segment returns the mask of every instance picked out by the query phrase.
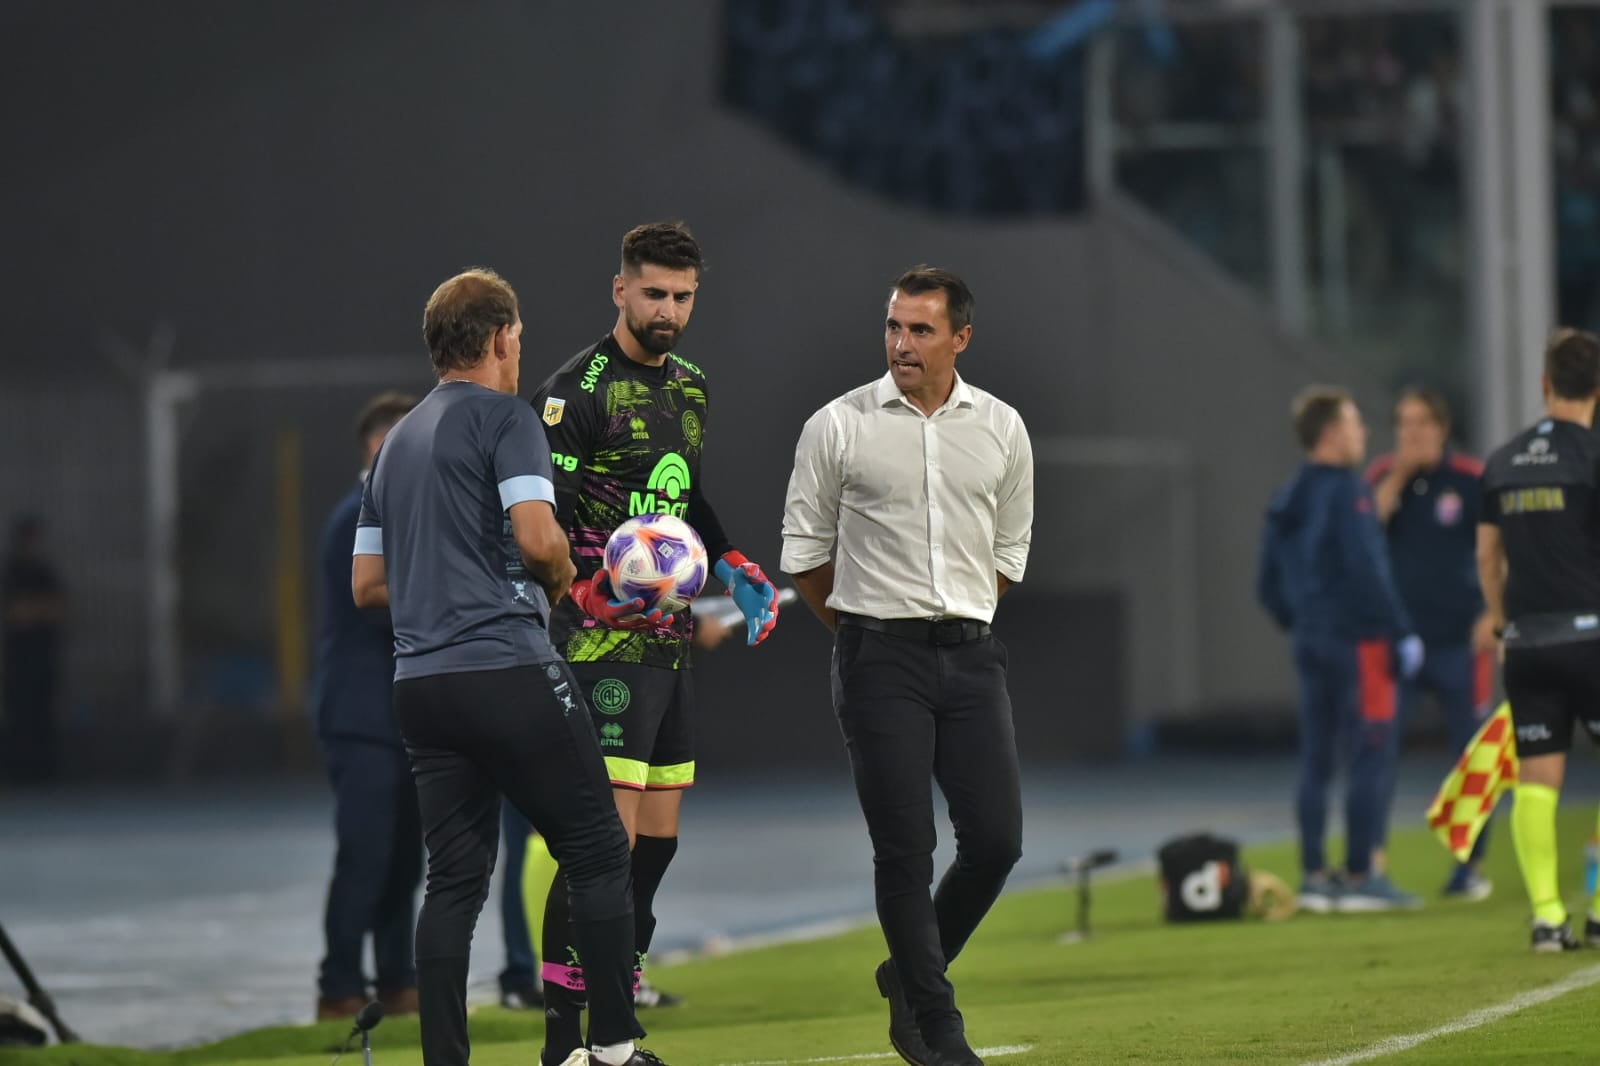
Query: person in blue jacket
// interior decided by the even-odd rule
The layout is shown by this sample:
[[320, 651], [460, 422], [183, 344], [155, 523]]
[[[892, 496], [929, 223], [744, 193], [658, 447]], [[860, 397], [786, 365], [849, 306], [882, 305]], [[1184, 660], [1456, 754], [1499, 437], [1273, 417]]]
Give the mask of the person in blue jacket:
[[[1372, 854], [1387, 798], [1385, 766], [1396, 717], [1396, 674], [1409, 679], [1421, 669], [1424, 651], [1396, 589], [1371, 493], [1356, 471], [1366, 455], [1366, 429], [1354, 401], [1346, 390], [1317, 386], [1303, 392], [1293, 404], [1293, 424], [1307, 461], [1272, 501], [1266, 517], [1257, 586], [1258, 599], [1281, 629], [1290, 633], [1299, 685], [1300, 773], [1297, 801], [1303, 880], [1298, 905], [1311, 912], [1388, 910], [1418, 906], [1420, 901], [1371, 868]], [[1328, 789], [1341, 748], [1350, 761], [1345, 800], [1346, 859], [1343, 871], [1329, 870], [1324, 847]]]
[[316, 1015], [319, 1020], [352, 1017], [368, 1002], [368, 983], [361, 967], [367, 935], [372, 936], [377, 994], [388, 1013], [415, 1013], [417, 1004], [414, 956], [415, 898], [423, 867], [423, 846], [417, 795], [391, 703], [394, 680], [394, 639], [388, 609], [357, 609], [351, 594], [351, 558], [365, 477], [385, 436], [418, 402], [413, 397], [388, 391], [371, 400], [357, 418], [356, 431], [365, 455], [362, 474], [331, 514], [322, 534], [319, 559], [321, 602], [312, 704], [315, 726], [335, 798], [337, 851], [325, 909], [326, 954], [321, 965]]

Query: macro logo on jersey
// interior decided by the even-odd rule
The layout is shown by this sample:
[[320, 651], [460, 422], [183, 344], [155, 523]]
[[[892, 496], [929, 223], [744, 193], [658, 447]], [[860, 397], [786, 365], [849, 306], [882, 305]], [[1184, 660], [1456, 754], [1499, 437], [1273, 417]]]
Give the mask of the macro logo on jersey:
[[649, 475], [645, 492], [630, 492], [629, 517], [650, 513], [668, 514], [681, 518], [686, 518], [691, 485], [691, 472], [687, 462], [679, 453], [669, 452], [663, 455]]
[[561, 422], [566, 404], [565, 399], [547, 398], [542, 415], [542, 419], [545, 424], [553, 427]]
[[1528, 445], [1524, 452], [1514, 455], [1511, 459], [1512, 466], [1543, 465], [1549, 465], [1559, 462], [1559, 455], [1551, 451], [1551, 443], [1546, 437], [1535, 437]]
[[600, 681], [593, 690], [592, 699], [595, 706], [601, 713], [608, 715], [621, 714], [631, 703], [631, 692], [624, 682], [610, 677]]

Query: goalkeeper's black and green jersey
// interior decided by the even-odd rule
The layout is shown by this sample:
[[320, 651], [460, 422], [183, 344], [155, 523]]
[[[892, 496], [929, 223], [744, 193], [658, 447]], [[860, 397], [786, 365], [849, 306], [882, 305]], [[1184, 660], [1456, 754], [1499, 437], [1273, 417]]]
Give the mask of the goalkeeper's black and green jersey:
[[[558, 519], [568, 533], [580, 582], [592, 576], [602, 565], [605, 546], [612, 532], [630, 517], [644, 513], [668, 513], [686, 520], [704, 540], [711, 565], [731, 547], [703, 492], [701, 470], [708, 406], [705, 379], [699, 367], [673, 354], [659, 367], [643, 366], [628, 359], [610, 335], [572, 358], [537, 390], [532, 401], [543, 422], [551, 445]], [[592, 621], [567, 598], [552, 612], [552, 639], [569, 662], [616, 661], [672, 668], [689, 666], [691, 623], [688, 610], [679, 613], [671, 625], [644, 631], [614, 630]]]

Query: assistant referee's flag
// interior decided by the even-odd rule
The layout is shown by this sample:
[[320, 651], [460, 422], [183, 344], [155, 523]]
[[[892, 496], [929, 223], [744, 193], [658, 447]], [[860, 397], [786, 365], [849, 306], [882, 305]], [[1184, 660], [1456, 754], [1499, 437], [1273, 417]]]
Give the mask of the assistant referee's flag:
[[1515, 785], [1518, 777], [1518, 761], [1509, 703], [1504, 701], [1485, 722], [1464, 751], [1455, 767], [1442, 784], [1427, 813], [1428, 825], [1459, 861], [1466, 861], [1480, 832], [1489, 819], [1501, 794]]

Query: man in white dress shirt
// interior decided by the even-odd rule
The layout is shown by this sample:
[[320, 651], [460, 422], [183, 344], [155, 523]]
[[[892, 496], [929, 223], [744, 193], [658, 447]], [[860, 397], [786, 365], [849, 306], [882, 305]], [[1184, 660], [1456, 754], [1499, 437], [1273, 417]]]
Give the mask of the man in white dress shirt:
[[[787, 493], [782, 562], [804, 600], [833, 633], [832, 694], [874, 850], [877, 911], [891, 954], [875, 974], [881, 994], [890, 1002], [890, 1043], [913, 1066], [969, 1066], [982, 1063], [969, 1045], [946, 971], [996, 899], [1021, 852], [1021, 808], [1018, 763], [1006, 677], [1007, 651], [989, 629], [999, 597], [1024, 575], [1033, 515], [1032, 451], [1025, 427], [1015, 409], [959, 378], [954, 365], [972, 337], [973, 296], [964, 281], [946, 271], [917, 266], [894, 282], [884, 326], [888, 373], [830, 402], [809, 419], [802, 432]], [[936, 834], [930, 778], [937, 780], [949, 806], [957, 845], [956, 859], [930, 898]]]

